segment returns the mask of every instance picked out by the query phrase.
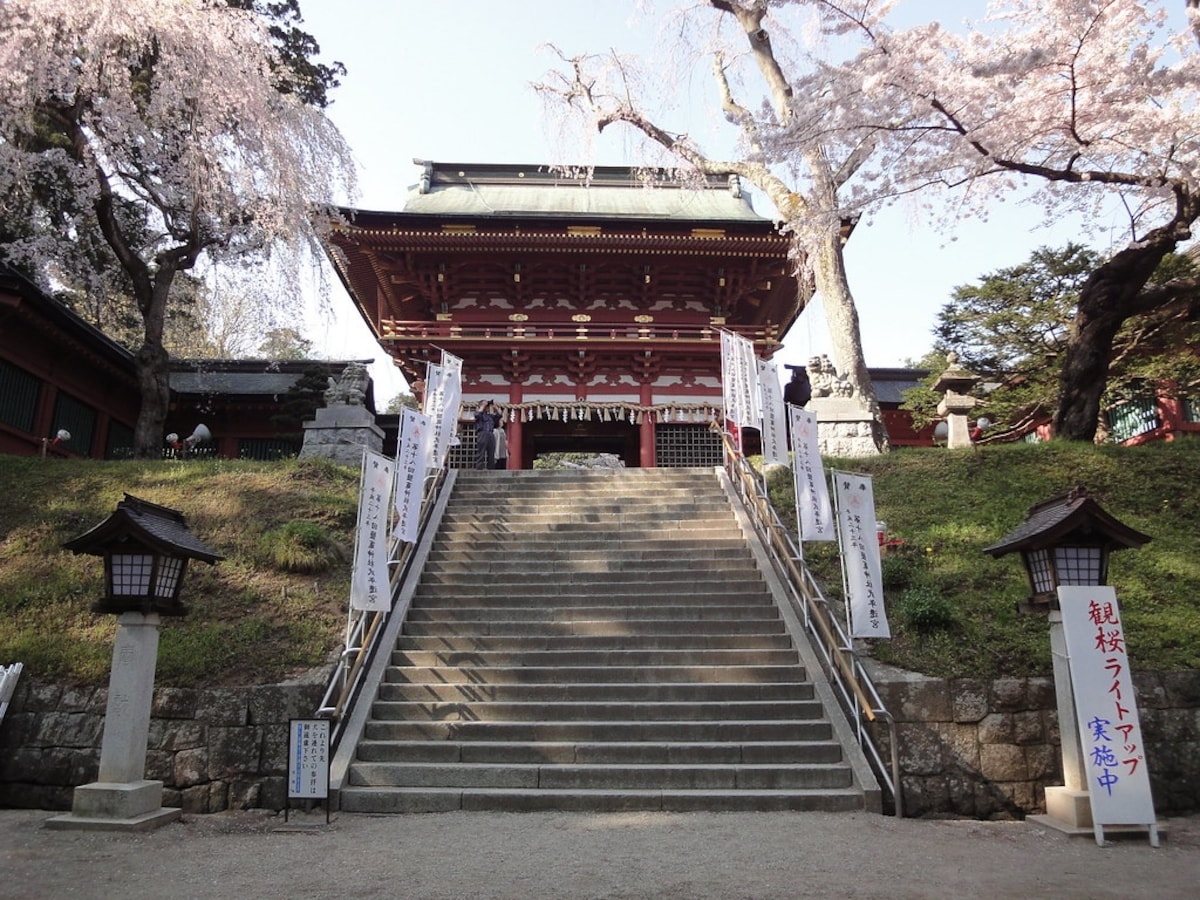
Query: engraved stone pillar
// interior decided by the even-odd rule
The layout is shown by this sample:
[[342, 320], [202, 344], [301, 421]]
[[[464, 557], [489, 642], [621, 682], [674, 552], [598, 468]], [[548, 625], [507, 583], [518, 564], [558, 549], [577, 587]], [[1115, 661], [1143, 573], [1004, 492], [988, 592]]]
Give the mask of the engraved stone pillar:
[[157, 613], [124, 612], [119, 616], [114, 648], [102, 742], [98, 781], [75, 788], [71, 814], [53, 818], [46, 823], [49, 828], [107, 830], [146, 830], [179, 818], [182, 810], [162, 807], [163, 782], [144, 779], [159, 635], [160, 617]]

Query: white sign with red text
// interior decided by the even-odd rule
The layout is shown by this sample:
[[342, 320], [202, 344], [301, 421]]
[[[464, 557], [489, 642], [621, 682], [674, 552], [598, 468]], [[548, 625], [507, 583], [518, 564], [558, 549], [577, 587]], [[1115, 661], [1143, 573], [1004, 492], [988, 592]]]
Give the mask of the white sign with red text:
[[1057, 588], [1085, 769], [1093, 821], [1097, 825], [1152, 825], [1156, 823], [1142, 733], [1125, 644], [1125, 635], [1114, 588], [1107, 586], [1066, 586]]

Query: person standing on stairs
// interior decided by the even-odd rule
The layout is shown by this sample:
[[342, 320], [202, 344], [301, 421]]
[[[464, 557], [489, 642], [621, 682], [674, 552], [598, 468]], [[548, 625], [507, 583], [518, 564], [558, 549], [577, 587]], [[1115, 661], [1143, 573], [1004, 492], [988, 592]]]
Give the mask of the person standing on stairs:
[[492, 412], [493, 402], [488, 400], [484, 400], [479, 402], [474, 418], [474, 425], [476, 433], [476, 454], [474, 468], [478, 470], [490, 469], [494, 467], [495, 461], [495, 437], [494, 432], [496, 420]]
[[494, 432], [494, 453], [495, 461], [494, 468], [498, 470], [505, 470], [507, 466], [507, 439], [504, 424], [504, 412], [496, 410], [494, 417], [495, 421]]

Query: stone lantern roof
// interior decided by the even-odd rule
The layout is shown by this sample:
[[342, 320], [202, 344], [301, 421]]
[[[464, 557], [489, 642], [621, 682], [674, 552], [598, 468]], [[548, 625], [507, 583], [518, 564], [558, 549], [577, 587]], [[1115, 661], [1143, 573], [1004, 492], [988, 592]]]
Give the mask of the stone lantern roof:
[[1012, 552], [1039, 549], [1059, 544], [1070, 535], [1083, 535], [1089, 539], [1089, 543], [1105, 545], [1109, 549], [1137, 548], [1149, 541], [1151, 537], [1127, 526], [1105, 511], [1082, 485], [1063, 494], [1050, 498], [1030, 507], [1025, 521], [1009, 534], [982, 550], [997, 558]]

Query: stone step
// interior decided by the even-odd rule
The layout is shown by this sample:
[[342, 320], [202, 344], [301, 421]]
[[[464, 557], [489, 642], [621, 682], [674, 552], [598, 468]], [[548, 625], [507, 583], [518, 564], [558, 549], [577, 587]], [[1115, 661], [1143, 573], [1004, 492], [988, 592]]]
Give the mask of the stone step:
[[586, 556], [563, 554], [550, 560], [531, 552], [510, 553], [484, 558], [478, 554], [442, 553], [426, 562], [422, 572], [425, 579], [435, 575], [438, 579], [460, 578], [464, 579], [528, 577], [531, 571], [550, 573], [555, 577], [586, 580], [596, 576], [642, 573], [650, 580], [669, 580], [680, 575], [712, 575], [730, 577], [759, 577], [758, 571], [748, 553], [743, 556], [726, 555], [713, 559], [698, 559], [682, 558], [677, 555], [663, 556], [656, 559], [622, 554], [590, 554]]
[[783, 791], [734, 790], [724, 791], [674, 791], [655, 789], [639, 791], [587, 790], [550, 790], [402, 788], [350, 788], [342, 790], [339, 800], [341, 810], [352, 813], [393, 814], [459, 810], [524, 812], [535, 811], [596, 812], [664, 811], [672, 812], [717, 811], [729, 812], [808, 811], [845, 812], [863, 809], [863, 792], [855, 788], [794, 789]]
[[[754, 619], [759, 621], [778, 618], [778, 610], [770, 604], [749, 604], [697, 605], [690, 604], [620, 605], [612, 604], [593, 606], [571, 605], [557, 605], [557, 598], [548, 598], [555, 601], [556, 606], [536, 606], [532, 605], [508, 606], [502, 596], [494, 606], [439, 605], [411, 609], [407, 621], [411, 623], [515, 622], [526, 623], [593, 621], [608, 620], [637, 621], [649, 619], [670, 619], [683, 622], [689, 621]], [[592, 596], [590, 601], [595, 602], [598, 597]]]
[[816, 719], [823, 715], [821, 704], [815, 700], [790, 699], [781, 701], [764, 700], [708, 702], [577, 702], [397, 701], [375, 700], [370, 708], [376, 720], [449, 722], [453, 721], [534, 722], [575, 721], [608, 721], [616, 723], [630, 723], [672, 721], [707, 722], [750, 720], [772, 720]]
[[540, 743], [571, 742], [685, 742], [718, 743], [827, 741], [832, 740], [832, 727], [827, 719], [793, 720], [689, 721], [443, 721], [395, 721], [373, 720], [366, 723], [365, 738], [369, 741], [392, 742], [446, 740], [470, 742], [531, 742]]
[[464, 591], [482, 591], [493, 587], [501, 600], [508, 589], [521, 596], [587, 592], [593, 602], [610, 594], [664, 594], [697, 592], [712, 593], [759, 594], [763, 602], [771, 602], [765, 584], [757, 572], [744, 572], [719, 575], [701, 572], [689, 574], [655, 572], [574, 573], [542, 568], [520, 573], [471, 575], [424, 573], [420, 582], [423, 597], [425, 589], [458, 588]]
[[432, 554], [445, 553], [470, 553], [491, 552], [500, 556], [510, 553], [528, 553], [536, 556], [573, 557], [581, 553], [609, 553], [622, 558], [636, 558], [639, 553], [655, 554], [668, 551], [683, 559], [704, 559], [719, 550], [743, 553], [747, 550], [743, 533], [714, 528], [710, 534], [691, 532], [685, 542], [677, 538], [664, 538], [661, 532], [648, 532], [644, 538], [628, 534], [597, 534], [593, 532], [565, 532], [551, 536], [527, 535], [517, 540], [510, 534], [498, 534], [483, 532], [455, 534], [441, 531], [433, 541]]
[[383, 683], [516, 684], [586, 684], [609, 683], [639, 684], [670, 683], [729, 683], [762, 684], [788, 682], [796, 684], [804, 682], [804, 669], [793, 661], [789, 664], [774, 665], [743, 662], [702, 666], [676, 665], [571, 665], [569, 660], [549, 665], [526, 664], [511, 666], [391, 666], [385, 671]]
[[607, 564], [634, 567], [641, 565], [650, 568], [687, 563], [702, 565], [709, 563], [718, 567], [740, 561], [752, 562], [753, 558], [743, 539], [731, 539], [716, 546], [704, 544], [701, 556], [694, 545], [689, 545], [687, 554], [681, 553], [677, 541], [656, 549], [640, 544], [635, 547], [624, 547], [617, 551], [608, 545], [588, 548], [568, 547], [552, 544], [540, 550], [530, 550], [521, 542], [485, 542], [473, 548], [463, 546], [452, 550], [437, 547], [437, 538], [425, 567], [472, 566], [480, 562], [493, 566], [526, 566], [530, 560], [547, 559], [556, 562], [571, 562], [587, 565]]
[[849, 787], [852, 778], [849, 768], [840, 764], [768, 765], [732, 764], [596, 765], [506, 763], [498, 765], [467, 763], [379, 763], [359, 762], [350, 767], [349, 784], [356, 786], [470, 788], [512, 788], [550, 790], [783, 790]]
[[611, 604], [631, 608], [660, 605], [678, 607], [678, 602], [664, 603], [664, 598], [698, 598], [697, 603], [714, 600], [725, 603], [743, 602], [749, 605], [769, 605], [772, 599], [762, 580], [735, 580], [727, 583], [699, 581], [676, 585], [669, 581], [645, 582], [632, 578], [588, 579], [560, 582], [552, 575], [532, 572], [522, 579], [489, 585], [485, 582], [422, 581], [419, 590], [421, 604], [441, 605], [445, 597], [460, 600], [470, 597], [485, 601], [505, 599], [510, 596], [521, 603], [539, 597], [545, 606], [561, 597], [563, 606], [595, 604], [602, 599], [616, 601]]
[[594, 764], [679, 764], [688, 765], [711, 764], [800, 764], [837, 763], [842, 760], [841, 746], [835, 741], [793, 741], [725, 743], [681, 742], [524, 742], [432, 740], [404, 742], [384, 741], [363, 741], [358, 748], [358, 758], [365, 762], [457, 762], [483, 764], [515, 763]]
[[595, 635], [626, 636], [632, 644], [639, 636], [687, 633], [694, 634], [744, 634], [785, 633], [783, 621], [778, 617], [737, 620], [720, 619], [712, 620], [697, 620], [657, 619], [629, 620], [615, 617], [565, 622], [522, 622], [519, 627], [516, 622], [471, 620], [457, 623], [433, 622], [413, 622], [405, 624], [405, 633], [411, 636], [476, 635], [537, 635], [548, 636]]
[[644, 592], [622, 596], [619, 592], [576, 589], [551, 594], [525, 592], [520, 585], [499, 582], [488, 591], [478, 583], [455, 591], [452, 584], [429, 584], [423, 590], [420, 605], [413, 610], [463, 609], [467, 608], [486, 609], [492, 608], [537, 610], [554, 608], [567, 610], [591, 607], [602, 601], [608, 601], [601, 607], [641, 610], [660, 608], [678, 614], [682, 605], [688, 610], [688, 617], [700, 617], [715, 608], [735, 605], [745, 608], [775, 608], [765, 590], [748, 595], [741, 589], [726, 589], [702, 592], [698, 590], [682, 593], [676, 591]]
[[[751, 668], [755, 670], [796, 668], [797, 652], [783, 640], [779, 649], [657, 649], [637, 650], [631, 649], [491, 650], [431, 648], [396, 649], [391, 656], [392, 670], [410, 669], [416, 671], [426, 667], [449, 668], [461, 667], [475, 677], [487, 677], [489, 671], [509, 668], [557, 670], [567, 666], [573, 669], [634, 670], [656, 667], [661, 671], [670, 669], [683, 674], [711, 669], [715, 677], [724, 669]], [[445, 674], [439, 671], [433, 678]]]
[[443, 516], [443, 524], [452, 530], [461, 527], [527, 527], [533, 531], [552, 532], [594, 529], [648, 529], [659, 528], [677, 531], [710, 530], [730, 527], [733, 523], [727, 503], [658, 505], [633, 507], [618, 505], [608, 506], [577, 500], [565, 500], [560, 503], [543, 503], [525, 508], [507, 506], [449, 510]]
[[452, 703], [477, 702], [564, 703], [613, 703], [617, 702], [690, 703], [773, 701], [813, 698], [812, 685], [792, 682], [651, 682], [629, 683], [596, 682], [567, 684], [534, 682], [476, 683], [461, 681], [448, 683], [400, 679], [394, 682], [385, 682], [380, 685], [378, 699], [385, 702]]
[[[630, 658], [632, 664], [646, 664], [651, 661], [645, 654], [665, 654], [673, 652], [701, 652], [709, 656], [708, 663], [719, 665], [736, 653], [749, 650], [787, 650], [792, 661], [797, 657], [787, 633], [721, 635], [687, 633], [683, 634], [639, 635], [637, 648], [631, 648], [623, 635], [538, 635], [450, 635], [422, 636], [402, 635], [397, 639], [397, 652], [421, 651], [459, 653], [547, 653], [584, 652], [606, 654], [599, 664], [622, 664], [620, 653], [638, 654]], [[693, 665], [692, 659], [663, 655], [663, 661], [679, 658], [682, 665]], [[764, 658], [763, 662], [779, 662]]]

